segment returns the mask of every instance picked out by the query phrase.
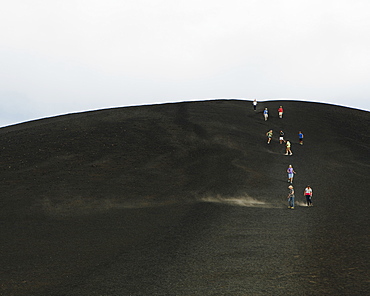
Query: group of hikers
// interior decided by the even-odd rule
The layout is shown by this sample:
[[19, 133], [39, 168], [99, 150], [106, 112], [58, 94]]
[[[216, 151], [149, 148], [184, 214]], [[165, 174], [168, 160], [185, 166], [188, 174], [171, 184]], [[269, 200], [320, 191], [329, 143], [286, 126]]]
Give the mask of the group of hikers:
[[[281, 130], [280, 129], [279, 136], [279, 143], [281, 144], [285, 143], [286, 148], [285, 153], [285, 155], [293, 155], [292, 151], [291, 150], [291, 144], [290, 140], [285, 140], [284, 137], [285, 133]], [[271, 141], [273, 136], [273, 130], [271, 129], [266, 133], [267, 139], [267, 144], [270, 144]], [[299, 130], [298, 136], [300, 145], [303, 145], [303, 140], [304, 136], [302, 132], [300, 131]]]
[[[288, 202], [288, 209], [294, 209], [295, 193], [293, 185], [293, 178], [296, 173], [290, 164], [287, 170], [288, 176], [288, 183], [290, 183], [289, 187]], [[291, 142], [284, 139], [284, 132], [281, 130], [279, 133], [279, 143], [281, 144], [285, 143], [286, 148], [285, 151], [285, 155], [293, 155], [291, 148]], [[308, 185], [304, 190], [304, 195], [306, 199], [306, 203], [308, 207], [313, 205], [312, 202], [312, 188]], [[266, 133], [267, 139], [267, 144], [270, 144], [273, 136], [273, 130], [271, 129]], [[298, 133], [299, 144], [303, 146], [303, 141], [304, 135], [300, 130]], [[284, 110], [282, 106], [280, 106], [277, 111], [280, 119], [284, 118], [283, 117]], [[266, 122], [269, 116], [268, 108], [264, 108], [263, 115]], [[253, 102], [254, 111], [256, 111], [257, 103], [256, 98]]]

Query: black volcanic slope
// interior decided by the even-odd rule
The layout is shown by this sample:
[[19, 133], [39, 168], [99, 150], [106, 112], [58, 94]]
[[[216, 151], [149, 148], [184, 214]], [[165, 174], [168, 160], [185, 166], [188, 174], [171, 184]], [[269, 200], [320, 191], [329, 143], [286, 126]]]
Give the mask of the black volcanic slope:
[[[253, 111], [252, 102], [233, 100], [210, 101], [109, 109], [48, 118], [0, 129], [1, 231], [0, 258], [0, 295], [366, 295], [370, 290], [369, 256], [370, 252], [369, 196], [370, 174], [370, 116], [368, 112], [324, 104], [288, 101], [272, 101], [259, 103], [257, 112]], [[287, 209], [287, 182], [286, 169], [290, 163], [295, 168], [296, 209]], [[284, 156], [284, 146], [278, 143], [278, 133], [281, 128], [292, 143], [293, 156]], [[314, 188], [313, 207], [304, 207], [303, 189], [309, 184]], [[265, 133], [272, 128], [275, 135], [271, 143], [267, 145]], [[264, 106], [270, 109], [270, 118], [266, 123], [261, 116]], [[298, 133], [300, 129], [305, 135], [304, 146], [298, 145]], [[284, 119], [278, 119], [277, 109], [282, 104], [285, 110]]]

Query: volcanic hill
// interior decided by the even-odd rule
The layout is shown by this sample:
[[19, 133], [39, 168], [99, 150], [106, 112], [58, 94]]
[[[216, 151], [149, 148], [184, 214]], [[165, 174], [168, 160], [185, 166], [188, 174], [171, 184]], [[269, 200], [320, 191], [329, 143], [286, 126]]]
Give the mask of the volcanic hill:
[[[0, 129], [1, 231], [0, 258], [0, 295], [364, 295], [370, 291], [369, 255], [370, 251], [369, 194], [370, 174], [370, 112], [326, 104], [291, 101], [261, 101], [254, 112], [251, 101], [233, 100], [214, 100], [109, 109], [71, 114], [28, 122]], [[296, 206], [294, 210], [287, 209], [287, 168], [291, 163], [296, 173], [293, 184], [296, 191]], [[284, 155], [285, 147], [277, 141], [280, 129], [292, 143], [292, 156]], [[309, 184], [313, 189], [313, 207], [305, 207], [303, 190]], [[274, 134], [272, 142], [267, 144], [266, 132], [272, 128]], [[266, 106], [271, 113], [266, 122], [261, 113]], [[298, 144], [298, 131], [305, 135], [303, 146]], [[284, 108], [284, 116], [280, 120], [277, 110], [281, 104]]]

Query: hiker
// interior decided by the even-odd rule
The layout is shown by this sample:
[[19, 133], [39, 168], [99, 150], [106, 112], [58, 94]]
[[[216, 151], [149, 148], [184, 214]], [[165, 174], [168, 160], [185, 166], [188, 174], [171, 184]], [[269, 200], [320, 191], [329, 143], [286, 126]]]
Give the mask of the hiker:
[[294, 193], [294, 189], [292, 185], [289, 185], [288, 188], [289, 188], [288, 201], [288, 208], [293, 209], [294, 209], [294, 201], [295, 197]]
[[267, 139], [268, 137], [267, 144], [270, 144], [273, 134], [273, 132], [274, 131], [270, 130], [266, 133]]
[[282, 131], [280, 131], [279, 136], [279, 141], [281, 145], [284, 141], [285, 144], [284, 136], [284, 132]]
[[302, 132], [300, 130], [298, 134], [299, 138], [299, 144], [302, 145], [303, 145], [303, 140], [304, 136]]
[[255, 99], [254, 98], [253, 105], [254, 111], [256, 111], [257, 104], [257, 100]]
[[286, 143], [286, 151], [285, 155], [289, 155], [287, 154], [292, 155], [293, 154], [291, 150], [291, 144], [289, 140], [287, 140]]
[[263, 112], [265, 122], [266, 120], [267, 122], [268, 116], [268, 110], [266, 107]]
[[288, 178], [288, 182], [292, 184], [293, 182], [294, 173], [295, 175], [296, 173], [293, 168], [292, 165], [289, 165], [288, 170], [287, 168]]
[[278, 109], [279, 118], [282, 118], [283, 116], [283, 109], [281, 105]]
[[304, 195], [306, 198], [306, 202], [308, 207], [311, 206], [313, 206], [312, 201], [312, 189], [309, 184], [308, 186], [307, 184], [307, 186], [304, 191]]

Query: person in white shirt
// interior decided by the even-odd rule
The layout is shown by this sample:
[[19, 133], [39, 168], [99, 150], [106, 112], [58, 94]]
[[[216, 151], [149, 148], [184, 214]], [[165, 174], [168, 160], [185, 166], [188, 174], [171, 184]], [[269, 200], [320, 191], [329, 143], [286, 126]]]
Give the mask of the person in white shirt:
[[313, 205], [312, 202], [312, 189], [309, 185], [305, 188], [304, 192], [304, 196], [306, 197], [307, 206], [311, 206]]
[[255, 98], [253, 102], [254, 111], [256, 111], [257, 104], [257, 100]]

